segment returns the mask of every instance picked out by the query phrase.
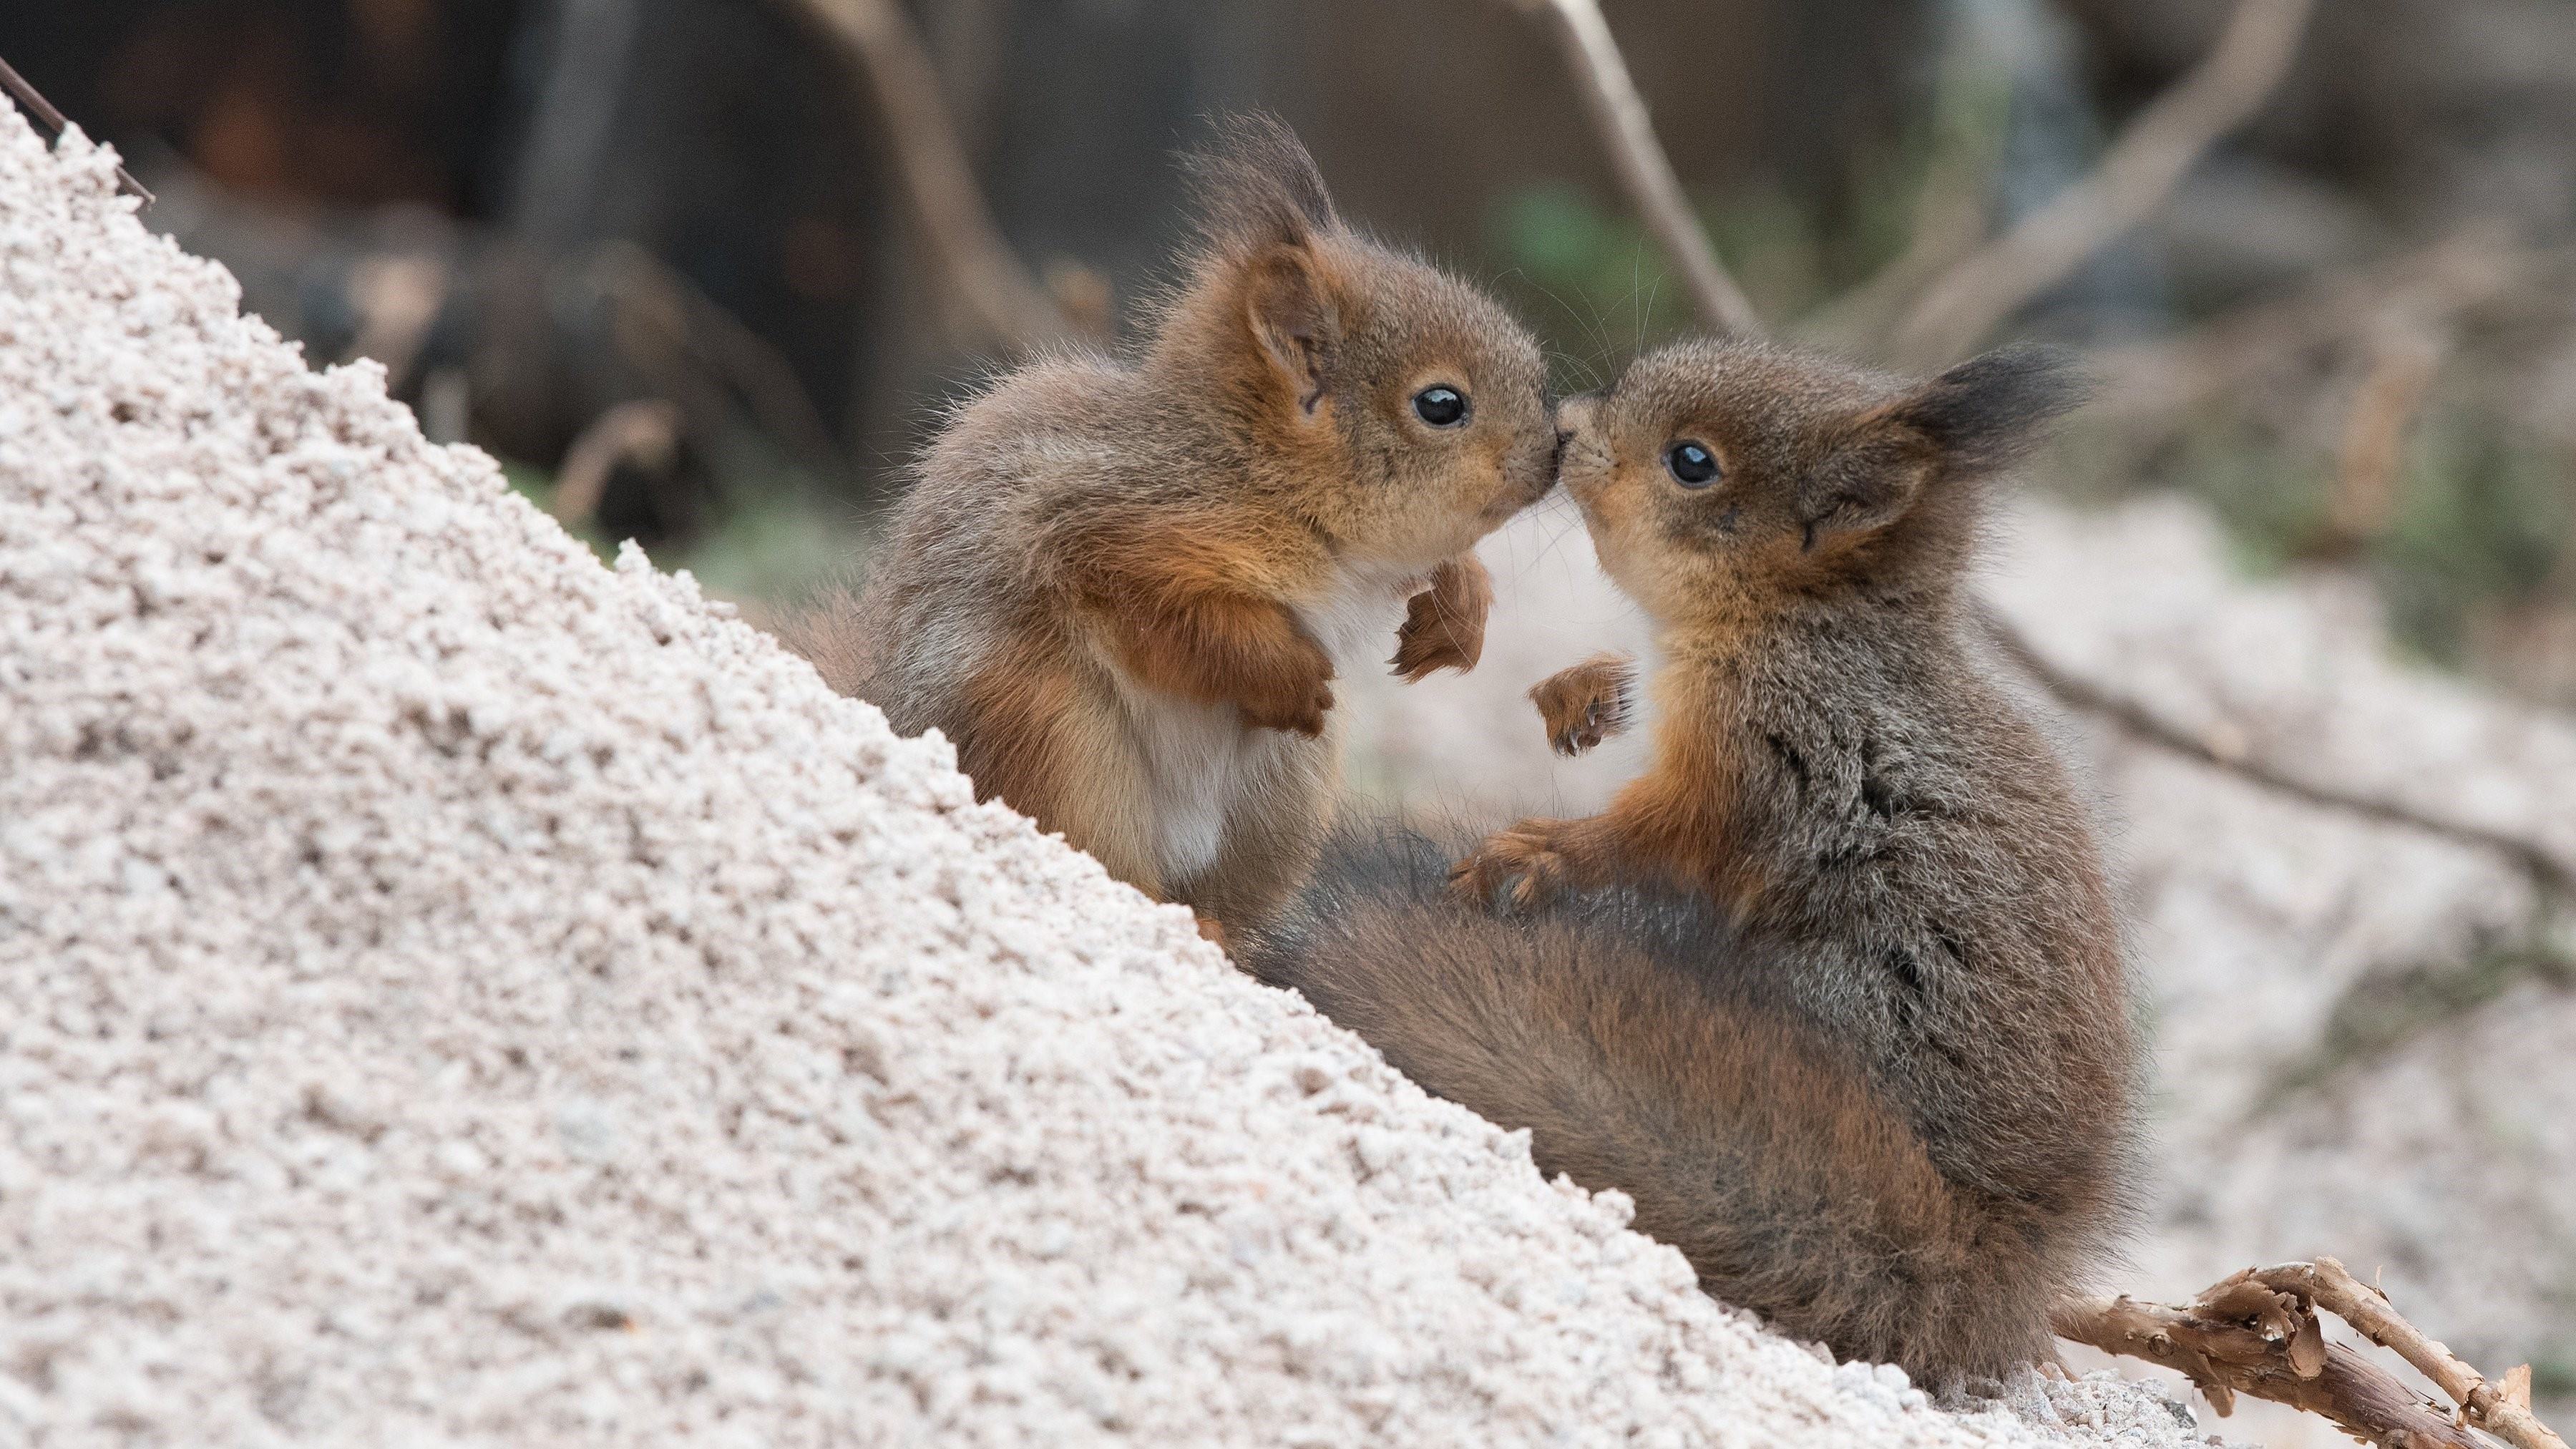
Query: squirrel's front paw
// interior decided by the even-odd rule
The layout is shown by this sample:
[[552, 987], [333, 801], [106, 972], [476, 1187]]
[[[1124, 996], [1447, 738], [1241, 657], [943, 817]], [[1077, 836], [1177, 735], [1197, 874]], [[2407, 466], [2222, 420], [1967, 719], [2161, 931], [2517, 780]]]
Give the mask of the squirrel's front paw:
[[1468, 555], [1443, 565], [1434, 573], [1431, 586], [1409, 599], [1407, 617], [1397, 632], [1398, 648], [1390, 661], [1391, 673], [1410, 684], [1445, 666], [1467, 673], [1479, 662], [1492, 595], [1490, 579], [1480, 562]]
[[1470, 905], [1492, 906], [1498, 893], [1509, 887], [1505, 905], [1512, 910], [1535, 908], [1560, 891], [1568, 881], [1570, 863], [1559, 846], [1560, 821], [1526, 820], [1489, 838], [1480, 849], [1454, 866], [1450, 876], [1451, 893]]
[[1331, 684], [1333, 673], [1328, 659], [1319, 650], [1265, 682], [1265, 687], [1239, 701], [1247, 722], [1258, 728], [1292, 731], [1308, 738], [1320, 736], [1335, 699]]
[[1603, 653], [1550, 677], [1528, 691], [1542, 718], [1548, 738], [1555, 751], [1568, 757], [1579, 755], [1624, 730], [1631, 721], [1634, 680], [1633, 662], [1623, 654]]

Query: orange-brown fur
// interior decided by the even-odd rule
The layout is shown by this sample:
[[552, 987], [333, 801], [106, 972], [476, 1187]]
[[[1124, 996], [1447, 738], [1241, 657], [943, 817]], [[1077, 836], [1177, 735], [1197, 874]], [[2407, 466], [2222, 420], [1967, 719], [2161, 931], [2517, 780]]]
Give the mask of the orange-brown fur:
[[[1395, 668], [1407, 677], [1475, 663], [1491, 589], [1468, 550], [1550, 482], [1554, 437], [1536, 342], [1481, 292], [1351, 230], [1335, 216], [1311, 161], [1283, 127], [1241, 121], [1199, 161], [1203, 235], [1171, 291], [1148, 308], [1133, 353], [1056, 355], [1021, 366], [957, 409], [921, 459], [865, 595], [781, 632], [850, 692], [875, 700], [902, 731], [941, 728], [984, 797], [999, 796], [1095, 855], [1118, 877], [1233, 927], [1259, 918], [1293, 888], [1328, 820], [1337, 777], [1332, 680], [1396, 632]], [[1472, 408], [1456, 427], [1433, 426], [1414, 400], [1434, 385], [1459, 390]]]
[[1634, 663], [1624, 655], [1605, 651], [1534, 685], [1527, 695], [1539, 712], [1548, 741], [1557, 753], [1571, 757], [1583, 753], [1624, 730], [1631, 720], [1634, 683]]
[[[2091, 1270], [2125, 1214], [2137, 1060], [2119, 932], [2090, 830], [2057, 761], [1980, 653], [1962, 586], [1986, 482], [2074, 398], [2061, 363], [2039, 351], [1998, 353], [1918, 384], [1761, 346], [1698, 344], [1643, 358], [1603, 397], [1565, 404], [1561, 479], [1584, 513], [1603, 566], [1658, 626], [1652, 764], [1596, 817], [1518, 822], [1466, 856], [1443, 881], [1418, 862], [1370, 878], [1331, 852], [1324, 878], [1253, 952], [1257, 971], [1300, 989], [1438, 1090], [1533, 1136], [1541, 1161], [1638, 1197], [1641, 1222], [1686, 1250], [1710, 1290], [1853, 1355], [1888, 1357], [1939, 1380], [2045, 1354], [2047, 1306]], [[1702, 445], [1723, 467], [1690, 488], [1670, 463], [1678, 443]], [[1770, 1080], [1813, 1102], [1768, 1102]]]
[[1481, 658], [1486, 622], [1494, 597], [1491, 577], [1482, 562], [1470, 553], [1442, 563], [1431, 575], [1430, 586], [1410, 599], [1397, 650], [1389, 662], [1395, 674], [1410, 684], [1443, 667], [1471, 671]]
[[1247, 557], [1247, 542], [1177, 524], [1158, 529], [1111, 525], [1075, 533], [1066, 539], [1074, 604], [1101, 633], [1111, 655], [1138, 683], [1188, 701], [1236, 706], [1249, 726], [1319, 737], [1333, 701], [1334, 662], [1278, 597], [1263, 590], [1258, 555]]

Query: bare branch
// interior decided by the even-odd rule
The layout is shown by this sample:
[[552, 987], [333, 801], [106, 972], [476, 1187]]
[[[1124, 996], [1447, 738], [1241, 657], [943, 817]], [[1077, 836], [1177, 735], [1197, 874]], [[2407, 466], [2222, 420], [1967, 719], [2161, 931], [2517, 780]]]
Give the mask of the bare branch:
[[595, 293], [610, 304], [620, 354], [653, 377], [651, 385], [690, 404], [703, 423], [711, 402], [704, 383], [720, 381], [763, 428], [811, 464], [841, 467], [841, 454], [822, 415], [792, 364], [759, 334], [712, 299], [691, 280], [641, 247], [621, 240], [599, 248], [583, 273]]
[[2199, 735], [2108, 689], [2065, 670], [2037, 651], [2023, 635], [1988, 607], [1982, 620], [2003, 653], [2051, 694], [2076, 709], [2105, 718], [2140, 739], [2230, 773], [2263, 788], [2317, 806], [2424, 833], [2506, 857], [2546, 891], [2562, 896], [2576, 895], [2576, 869], [2536, 842], [2489, 828], [2440, 818], [2396, 803], [2311, 782], [2251, 756], [2242, 739]]
[[2528, 1366], [2509, 1372], [2503, 1385], [2490, 1382], [2399, 1315], [2383, 1293], [2356, 1280], [2340, 1262], [2327, 1256], [2312, 1263], [2294, 1263], [2255, 1271], [2250, 1278], [2276, 1291], [2296, 1295], [2339, 1316], [2373, 1342], [2399, 1354], [2458, 1404], [2469, 1423], [2503, 1438], [2517, 1449], [2567, 1449], [2566, 1442], [2531, 1413]]
[[796, 7], [820, 23], [858, 65], [870, 88], [903, 187], [956, 296], [993, 340], [1008, 346], [1030, 347], [1076, 335], [1078, 330], [1006, 243], [974, 179], [971, 163], [937, 88], [931, 58], [916, 29], [895, 0], [794, 0]]
[[2348, 1347], [2322, 1344], [2313, 1314], [2263, 1312], [2258, 1323], [2204, 1310], [2200, 1303], [2185, 1309], [2122, 1297], [2062, 1300], [2051, 1315], [2057, 1335], [2115, 1355], [2142, 1359], [2184, 1373], [2222, 1415], [2232, 1412], [2236, 1393], [2276, 1402], [2325, 1418], [2344, 1433], [2386, 1449], [2480, 1449], [2481, 1441], [2452, 1422], [2451, 1416]]
[[1934, 284], [1896, 335], [1895, 353], [1911, 366], [1936, 368], [1972, 348], [2030, 299], [2063, 280], [2090, 255], [2138, 223], [2164, 201], [2208, 148], [2256, 114], [2287, 73], [2315, 0], [2242, 0], [2216, 46], [2201, 64], [2124, 128], [2096, 169]]
[[609, 478], [619, 465], [630, 461], [651, 468], [666, 467], [679, 443], [682, 420], [681, 408], [666, 399], [643, 399], [615, 405], [590, 423], [569, 448], [560, 469], [551, 511], [564, 525], [575, 526], [587, 521], [600, 505]]
[[[2051, 1314], [2058, 1335], [2115, 1354], [2141, 1358], [2184, 1372], [2225, 1415], [2238, 1391], [2317, 1413], [2355, 1437], [2393, 1449], [2479, 1445], [2467, 1425], [2492, 1433], [2518, 1449], [2567, 1449], [2565, 1442], [2531, 1413], [2528, 1365], [2510, 1371], [2501, 1382], [2487, 1380], [2397, 1313], [2384, 1294], [2358, 1281], [2334, 1258], [2242, 1271], [2214, 1285], [2185, 1308], [2138, 1302], [2128, 1298], [2064, 1299]], [[2375, 1344], [2398, 1353], [2459, 1406], [2456, 1417], [2407, 1390], [2352, 1349], [2325, 1344], [2317, 1310], [2333, 1312]]]
[[[51, 137], [58, 138], [72, 123], [4, 60], [0, 60], [0, 91], [18, 103]], [[121, 165], [116, 169], [120, 185], [149, 208], [155, 200], [155, 196]]]
[[2104, 383], [2103, 409], [2118, 418], [2167, 418], [2228, 394], [2302, 350], [2339, 343], [2355, 331], [2400, 311], [2443, 323], [2536, 278], [2536, 274], [2569, 261], [2568, 254], [2526, 250], [2500, 225], [2477, 222], [2416, 252], [2327, 276], [2290, 296], [2263, 301], [2212, 320], [2181, 336], [2098, 350], [2087, 361]]
[[1609, 154], [1625, 191], [1650, 231], [1681, 272], [1698, 311], [1709, 326], [1730, 336], [1760, 336], [1765, 329], [1749, 300], [1720, 261], [1688, 203], [1596, 0], [1511, 0], [1519, 9], [1539, 13], [1545, 20], [1584, 99], [1600, 142]]

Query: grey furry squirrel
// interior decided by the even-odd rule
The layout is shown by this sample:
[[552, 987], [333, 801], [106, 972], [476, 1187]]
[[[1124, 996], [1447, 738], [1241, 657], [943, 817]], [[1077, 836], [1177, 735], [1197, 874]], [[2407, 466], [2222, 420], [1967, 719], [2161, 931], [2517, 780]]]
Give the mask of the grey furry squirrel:
[[[1359, 1033], [1426, 1089], [1531, 1135], [1540, 1168], [1635, 1198], [1638, 1229], [1681, 1248], [1709, 1292], [1848, 1357], [1892, 1361], [1938, 1387], [2050, 1356], [2049, 1307], [2110, 1254], [2131, 1213], [2139, 1052], [2119, 930], [2094, 839], [2059, 762], [1980, 655], [1964, 583], [1990, 481], [2081, 395], [2063, 358], [2045, 349], [2001, 350], [1916, 383], [1765, 345], [1698, 343], [1642, 358], [1604, 395], [1566, 403], [1561, 471], [1609, 574], [1654, 620], [1663, 661], [1651, 687], [1660, 713], [1650, 766], [1597, 817], [1519, 822], [1459, 855], [1418, 834], [1357, 827], [1334, 838], [1308, 888], [1243, 950], [1247, 967]], [[1629, 675], [1598, 658], [1533, 691], [1559, 748], [1582, 748], [1626, 716]]]

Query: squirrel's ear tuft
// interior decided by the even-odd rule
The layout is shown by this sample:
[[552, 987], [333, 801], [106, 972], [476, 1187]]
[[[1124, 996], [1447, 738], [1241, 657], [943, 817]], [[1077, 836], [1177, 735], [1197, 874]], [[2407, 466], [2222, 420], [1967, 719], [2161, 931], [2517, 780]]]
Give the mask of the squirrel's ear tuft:
[[2091, 390], [2070, 349], [2040, 345], [2015, 345], [1982, 354], [1946, 371], [1888, 409], [1884, 417], [1913, 431], [1931, 444], [1946, 472], [1981, 473], [2008, 466], [2044, 439], [2048, 425], [2083, 402]]
[[2048, 424], [2080, 404], [2090, 390], [2069, 349], [2019, 344], [1992, 351], [1955, 366], [1911, 392], [1863, 416], [1850, 439], [1810, 477], [1801, 495], [1801, 516], [1809, 549], [1823, 536], [1880, 529], [1906, 515], [1939, 481], [1972, 478], [2010, 465], [2043, 439]]
[[1339, 315], [1313, 253], [1304, 247], [1274, 244], [1248, 260], [1244, 267], [1243, 302], [1248, 329], [1273, 366], [1294, 388], [1301, 411], [1312, 417], [1326, 390], [1330, 359], [1339, 336]]
[[1317, 233], [1337, 228], [1338, 221], [1319, 170], [1301, 142], [1286, 125], [1270, 115], [1255, 113], [1218, 119], [1215, 138], [1183, 161], [1196, 199], [1199, 226], [1209, 245], [1221, 252], [1242, 254], [1274, 246], [1305, 244]]

